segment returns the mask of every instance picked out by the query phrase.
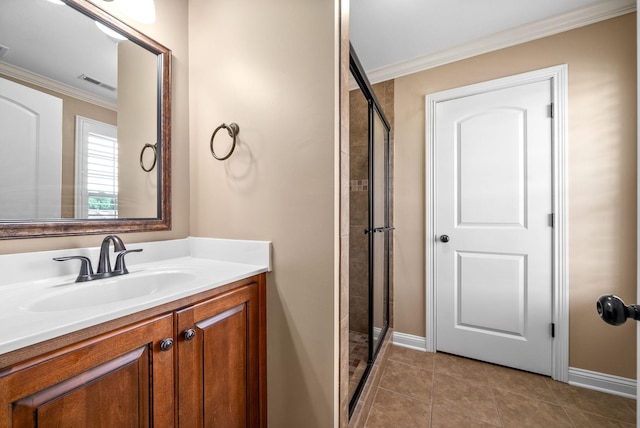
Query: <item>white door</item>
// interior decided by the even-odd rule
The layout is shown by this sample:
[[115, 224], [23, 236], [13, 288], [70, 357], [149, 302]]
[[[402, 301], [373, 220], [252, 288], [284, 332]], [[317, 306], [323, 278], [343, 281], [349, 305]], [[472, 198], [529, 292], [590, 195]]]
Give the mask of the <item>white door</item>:
[[28, 219], [61, 218], [62, 124], [62, 100], [52, 96], [5, 79], [0, 79], [0, 219]]
[[552, 123], [551, 114], [552, 88], [550, 79], [440, 102], [436, 105], [435, 136], [435, 180], [436, 282], [437, 350], [547, 375], [552, 373], [552, 310], [553, 282], [552, 249], [553, 231], [551, 221], [552, 205]]

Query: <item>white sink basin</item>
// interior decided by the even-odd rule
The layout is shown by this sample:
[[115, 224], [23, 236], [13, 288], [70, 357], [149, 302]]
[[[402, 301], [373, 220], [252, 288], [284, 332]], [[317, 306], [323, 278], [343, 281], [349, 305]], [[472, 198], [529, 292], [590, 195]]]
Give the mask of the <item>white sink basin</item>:
[[152, 295], [161, 291], [165, 292], [173, 289], [177, 290], [183, 287], [188, 283], [197, 279], [197, 275], [187, 272], [159, 270], [143, 272], [74, 284], [58, 286], [56, 291], [48, 293], [25, 307], [29, 312], [48, 312], [65, 311], [115, 303]]

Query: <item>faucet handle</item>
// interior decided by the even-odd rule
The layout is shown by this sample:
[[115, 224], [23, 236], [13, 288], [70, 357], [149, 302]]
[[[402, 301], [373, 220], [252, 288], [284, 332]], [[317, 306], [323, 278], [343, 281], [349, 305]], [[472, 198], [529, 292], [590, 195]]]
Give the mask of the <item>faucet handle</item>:
[[126, 267], [124, 258], [126, 254], [134, 252], [142, 252], [144, 249], [134, 249], [132, 250], [127, 250], [119, 252], [116, 259], [115, 267], [113, 273], [116, 275], [127, 274], [128, 272]]
[[53, 260], [58, 261], [64, 261], [77, 259], [81, 261], [81, 265], [79, 274], [77, 278], [76, 277], [76, 282], [82, 282], [86, 281], [91, 280], [94, 274], [90, 259], [84, 256], [68, 256], [66, 257], [61, 257], [53, 258]]

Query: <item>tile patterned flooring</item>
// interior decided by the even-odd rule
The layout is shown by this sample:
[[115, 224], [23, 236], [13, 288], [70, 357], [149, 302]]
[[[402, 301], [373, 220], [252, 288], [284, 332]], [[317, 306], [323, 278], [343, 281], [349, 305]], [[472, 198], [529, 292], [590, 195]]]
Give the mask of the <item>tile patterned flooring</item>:
[[349, 397], [352, 396], [367, 366], [368, 348], [368, 336], [369, 335], [351, 330], [349, 332]]
[[368, 349], [368, 334], [362, 333], [356, 331], [350, 330], [349, 333], [349, 376], [352, 377], [357, 370], [363, 363], [366, 364]]
[[392, 345], [365, 427], [370, 428], [390, 427], [397, 428], [422, 427], [426, 428], [447, 427], [514, 427], [518, 428], [537, 427], [547, 428], [560, 427], [630, 427], [636, 427], [635, 400], [625, 398], [568, 385], [543, 376], [442, 353], [426, 353]]

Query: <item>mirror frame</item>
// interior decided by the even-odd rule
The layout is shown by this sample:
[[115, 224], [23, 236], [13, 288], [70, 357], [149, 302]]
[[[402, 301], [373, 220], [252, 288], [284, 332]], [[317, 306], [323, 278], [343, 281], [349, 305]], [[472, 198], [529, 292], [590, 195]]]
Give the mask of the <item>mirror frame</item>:
[[158, 113], [157, 130], [159, 149], [156, 155], [159, 159], [156, 165], [157, 170], [158, 204], [158, 218], [94, 220], [84, 219], [56, 219], [41, 221], [37, 219], [21, 221], [0, 221], [0, 239], [8, 239], [86, 235], [93, 234], [162, 231], [171, 229], [171, 91], [171, 51], [164, 46], [135, 29], [129, 26], [87, 0], [62, 0], [69, 6], [92, 19], [99, 21], [118, 32], [125, 34], [129, 39], [157, 56], [158, 60]]

